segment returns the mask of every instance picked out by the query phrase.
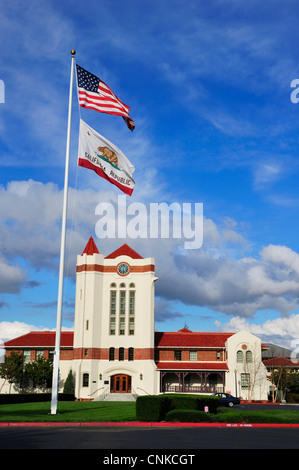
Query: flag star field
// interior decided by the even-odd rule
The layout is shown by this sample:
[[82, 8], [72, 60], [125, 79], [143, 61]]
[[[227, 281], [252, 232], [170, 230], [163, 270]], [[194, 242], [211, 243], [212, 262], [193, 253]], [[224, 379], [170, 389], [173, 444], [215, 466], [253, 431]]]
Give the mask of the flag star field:
[[[157, 331], [176, 331], [186, 326], [192, 331], [233, 332], [244, 329], [260, 337], [263, 342], [276, 344], [292, 350], [299, 344], [299, 73], [298, 31], [299, 11], [296, 0], [276, 2], [271, 1], [201, 0], [187, 2], [180, 0], [108, 0], [84, 2], [63, 1], [13, 0], [2, 4], [0, 23], [1, 54], [0, 61], [0, 343], [33, 331], [56, 330], [59, 263], [72, 50], [76, 50], [73, 88], [62, 330], [74, 330], [76, 258], [92, 235], [100, 253], [106, 256], [125, 243], [142, 256], [155, 258], [157, 281], [155, 285], [155, 326]], [[125, 184], [131, 184], [126, 193], [127, 223], [138, 208], [148, 209], [152, 203], [203, 205], [203, 241], [200, 247], [186, 250], [184, 237], [151, 237], [143, 233], [135, 238], [122, 228], [117, 236], [99, 237], [96, 228], [100, 216], [96, 208], [106, 204], [116, 206]], [[78, 165], [79, 128], [81, 120], [104, 142], [111, 142], [97, 155], [99, 167], [95, 172], [93, 163]], [[135, 169], [134, 176], [119, 167], [107, 176], [103, 170], [104, 161], [107, 169], [113, 146], [114, 157]]]

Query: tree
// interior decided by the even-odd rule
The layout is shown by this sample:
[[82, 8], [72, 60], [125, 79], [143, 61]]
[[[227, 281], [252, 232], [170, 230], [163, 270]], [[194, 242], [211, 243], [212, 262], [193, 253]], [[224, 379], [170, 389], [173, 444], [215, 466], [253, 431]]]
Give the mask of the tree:
[[23, 365], [24, 361], [23, 354], [12, 351], [10, 355], [5, 357], [4, 363], [0, 364], [0, 377], [6, 380], [11, 384], [15, 383], [16, 384], [21, 384], [23, 377]]
[[272, 385], [272, 401], [276, 403], [278, 396], [278, 392], [280, 389], [281, 393], [281, 399], [283, 399], [283, 393], [286, 388], [287, 388], [289, 371], [286, 368], [282, 367], [276, 367], [278, 368], [273, 370], [272, 369], [270, 378]]
[[65, 381], [63, 392], [65, 394], [74, 394], [74, 379], [73, 375], [72, 370], [70, 370], [68, 375]]
[[295, 370], [297, 371], [291, 371], [289, 374], [287, 388], [290, 389], [291, 392], [295, 393], [299, 393], [299, 371]]
[[39, 357], [37, 359], [27, 364], [26, 363], [25, 371], [28, 377], [32, 379], [34, 386], [46, 388], [51, 388], [52, 382], [53, 364], [51, 360]]

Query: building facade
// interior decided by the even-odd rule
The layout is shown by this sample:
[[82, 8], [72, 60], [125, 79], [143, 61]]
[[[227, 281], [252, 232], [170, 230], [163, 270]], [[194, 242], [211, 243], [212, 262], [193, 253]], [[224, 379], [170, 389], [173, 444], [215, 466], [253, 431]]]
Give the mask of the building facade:
[[[72, 370], [75, 380], [75, 394], [78, 399], [87, 400], [100, 400], [108, 394], [127, 393], [134, 395], [155, 394], [171, 392], [202, 393], [227, 392], [249, 400], [267, 400], [267, 389], [266, 370], [261, 357], [263, 346], [259, 338], [245, 331], [234, 333], [215, 333], [193, 332], [186, 327], [176, 332], [155, 332], [155, 315], [154, 308], [156, 275], [154, 259], [142, 257], [126, 244], [106, 257], [99, 252], [91, 236], [82, 254], [77, 257], [74, 332], [61, 332], [60, 379], [59, 385], [61, 390], [69, 371]], [[35, 358], [36, 354], [42, 354], [47, 358], [53, 353], [55, 342], [55, 333], [47, 332], [34, 332], [4, 343], [7, 355], [14, 350], [23, 352], [28, 360]]]

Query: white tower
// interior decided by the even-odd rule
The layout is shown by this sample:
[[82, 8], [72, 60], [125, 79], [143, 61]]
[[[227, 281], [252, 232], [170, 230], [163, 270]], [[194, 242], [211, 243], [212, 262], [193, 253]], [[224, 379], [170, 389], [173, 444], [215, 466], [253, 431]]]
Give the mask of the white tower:
[[77, 257], [75, 319], [74, 332], [74, 369], [76, 381], [76, 397], [83, 399], [96, 399], [104, 393], [133, 393], [138, 395], [158, 393], [158, 376], [154, 359], [154, 297], [155, 267], [153, 258], [143, 258], [126, 244], [106, 257], [100, 254], [91, 236], [82, 254]]

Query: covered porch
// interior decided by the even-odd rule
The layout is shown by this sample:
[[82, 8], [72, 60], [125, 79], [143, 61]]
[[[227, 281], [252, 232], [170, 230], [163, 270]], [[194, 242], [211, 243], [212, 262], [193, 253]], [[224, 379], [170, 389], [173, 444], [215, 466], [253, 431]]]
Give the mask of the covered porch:
[[[222, 370], [218, 370], [220, 364], [216, 364], [217, 367], [211, 367], [207, 370], [201, 370], [208, 366], [205, 363], [200, 370], [200, 364], [196, 364], [196, 367], [190, 369], [190, 364], [185, 364], [185, 368], [182, 364], [175, 364], [165, 364], [161, 363], [157, 365], [160, 372], [160, 393], [170, 392], [177, 393], [208, 393], [225, 392], [225, 375], [227, 368], [226, 364], [222, 364]], [[182, 370], [183, 367], [186, 370]]]

